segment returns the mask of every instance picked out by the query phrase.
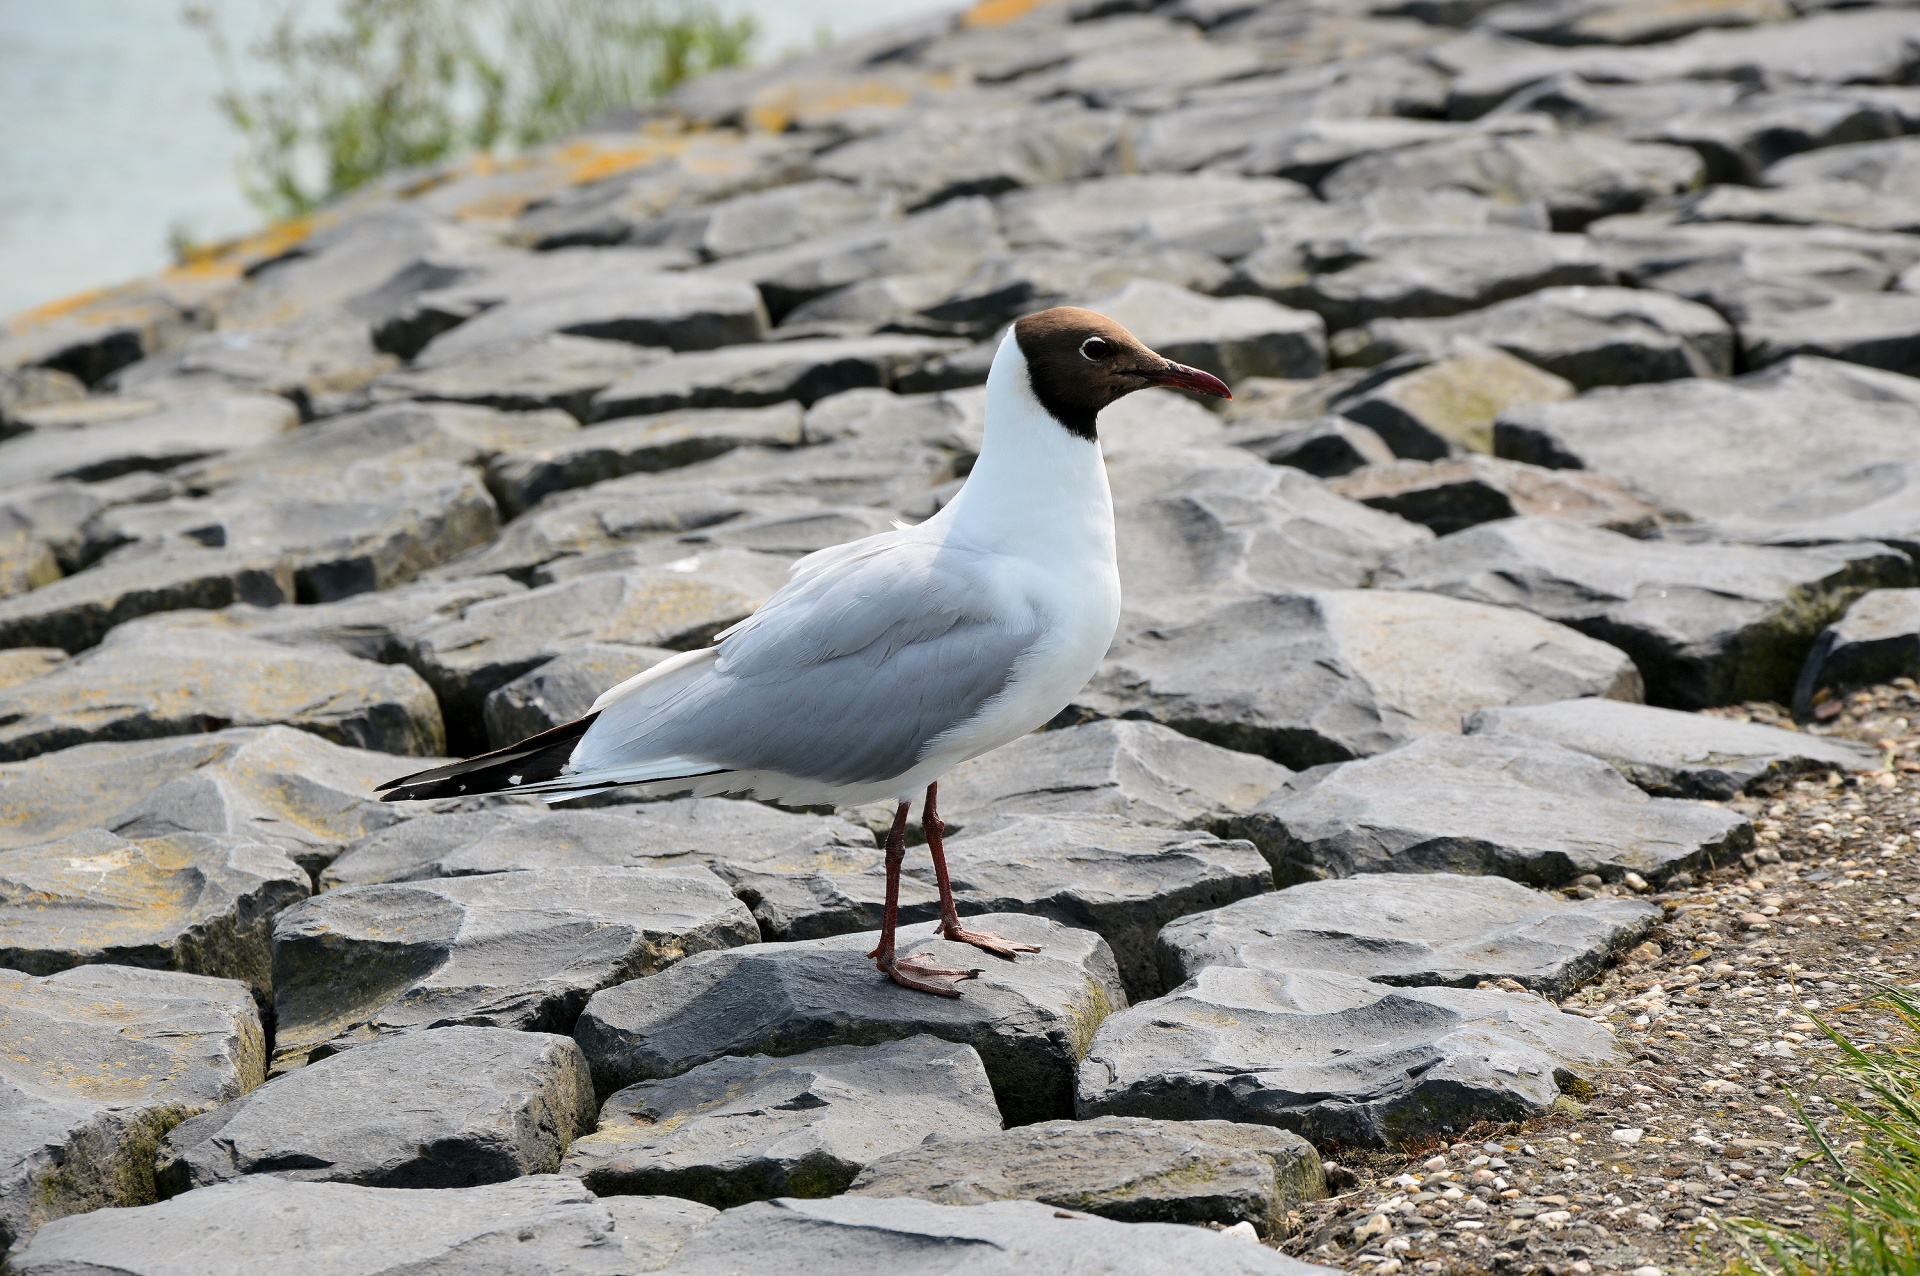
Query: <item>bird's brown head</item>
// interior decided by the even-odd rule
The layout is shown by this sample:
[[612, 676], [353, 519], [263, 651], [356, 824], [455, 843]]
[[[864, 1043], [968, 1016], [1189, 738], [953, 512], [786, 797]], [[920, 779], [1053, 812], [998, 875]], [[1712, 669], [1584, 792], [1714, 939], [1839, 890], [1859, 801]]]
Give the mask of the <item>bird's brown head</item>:
[[1232, 398], [1228, 386], [1210, 374], [1169, 360], [1151, 350], [1118, 323], [1093, 311], [1074, 307], [1058, 307], [1026, 316], [1014, 324], [1014, 337], [1026, 362], [1033, 392], [1043, 407], [1074, 435], [1090, 440], [1096, 439], [1096, 414], [1119, 398], [1149, 386], [1170, 386], [1220, 398]]

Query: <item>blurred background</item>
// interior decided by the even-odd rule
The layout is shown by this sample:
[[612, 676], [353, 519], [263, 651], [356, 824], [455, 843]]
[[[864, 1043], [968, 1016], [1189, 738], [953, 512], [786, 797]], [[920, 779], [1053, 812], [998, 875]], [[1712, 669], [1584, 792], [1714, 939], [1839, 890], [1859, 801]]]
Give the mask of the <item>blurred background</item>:
[[[646, 80], [682, 53], [697, 71], [715, 43], [746, 33], [731, 55], [760, 64], [875, 25], [956, 6], [953, 0], [727, 0], [711, 5], [635, 0], [565, 5], [486, 0], [227, 0], [185, 8], [175, 0], [0, 0], [0, 314], [160, 269], [183, 244], [229, 237], [296, 210], [249, 155], [275, 150], [261, 98], [288, 89], [301, 69], [350, 81], [349, 21], [437, 23], [457, 11], [489, 69], [498, 69], [496, 32], [470, 30], [477, 12], [497, 27], [532, 14], [572, 11], [631, 19], [644, 10], [657, 25], [602, 44]], [[493, 145], [511, 149], [518, 124], [529, 119], [546, 131], [568, 131], [577, 101], [529, 101], [548, 85], [512, 85], [521, 101], [507, 104]], [[487, 87], [471, 73], [447, 95], [459, 110], [481, 106]], [[306, 195], [326, 192], [328, 181], [309, 145], [298, 183]], [[220, 101], [230, 91], [251, 111], [251, 140]], [[608, 85], [578, 85], [579, 75], [547, 76], [591, 93]], [[547, 30], [549, 50], [573, 33]], [[279, 60], [266, 48], [282, 32]], [[422, 29], [429, 40], [447, 32]], [[543, 69], [522, 67], [523, 79]]]

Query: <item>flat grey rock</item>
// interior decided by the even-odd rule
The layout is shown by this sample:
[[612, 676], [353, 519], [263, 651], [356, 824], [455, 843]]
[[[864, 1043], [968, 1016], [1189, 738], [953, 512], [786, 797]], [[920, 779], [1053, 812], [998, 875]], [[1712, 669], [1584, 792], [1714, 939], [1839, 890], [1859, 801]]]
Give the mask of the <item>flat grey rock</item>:
[[1756, 308], [1739, 322], [1741, 338], [1749, 366], [1760, 367], [1799, 355], [1821, 356], [1920, 377], [1920, 296], [1903, 293], [1867, 294], [1838, 293], [1823, 304], [1788, 308]]
[[153, 1148], [167, 1127], [239, 1096], [261, 1083], [267, 1043], [253, 997], [243, 983], [168, 971], [99, 964], [41, 977], [9, 971], [0, 980], [0, 1078], [7, 1096], [4, 1153], [0, 1158], [0, 1244], [13, 1248], [10, 1260], [19, 1262], [19, 1246], [47, 1221], [110, 1206], [138, 1206], [154, 1200]]
[[143, 415], [77, 430], [40, 430], [0, 442], [0, 488], [55, 479], [99, 481], [138, 471], [161, 471], [229, 452], [268, 444], [299, 425], [299, 411], [283, 399], [263, 394], [210, 395], [174, 405], [150, 400], [151, 410]]
[[1691, 147], [1706, 161], [1708, 181], [1759, 186], [1767, 169], [1788, 156], [1868, 139], [1894, 137], [1920, 126], [1920, 104], [1910, 90], [1844, 86], [1753, 93], [1731, 102], [1702, 107], [1665, 122], [1656, 133], [1661, 140]]
[[677, 653], [662, 648], [625, 646], [614, 644], [589, 644], [567, 651], [490, 693], [482, 705], [488, 744], [501, 748], [584, 716], [601, 694]]
[[0, 964], [35, 974], [49, 974], [78, 965], [100, 963], [157, 968], [243, 981], [265, 1002], [272, 992], [271, 932], [277, 914], [307, 898], [312, 888], [307, 873], [278, 848], [231, 834], [185, 833], [131, 840], [99, 828], [7, 852], [0, 860]]
[[[1823, 689], [1831, 697], [1857, 687], [1889, 682], [1898, 677], [1920, 677], [1920, 589], [1873, 590], [1857, 599], [1840, 619], [1821, 632], [1803, 668], [1795, 692], [1795, 708], [1804, 713]], [[1821, 740], [1822, 744], [1845, 751], [1849, 741]]]
[[1309, 198], [1309, 192], [1295, 182], [1211, 171], [1199, 173], [1139, 173], [1114, 175], [1077, 182], [1008, 191], [995, 200], [1007, 240], [1016, 247], [1052, 246], [1095, 251], [1117, 251], [1144, 237], [1175, 243], [1189, 236], [1202, 236], [1243, 219], [1256, 220], [1266, 213], [1289, 208]]
[[1375, 431], [1343, 416], [1326, 415], [1304, 424], [1282, 422], [1250, 421], [1234, 429], [1229, 436], [1230, 441], [1272, 464], [1295, 468], [1323, 478], [1344, 475], [1367, 466], [1388, 464], [1396, 460], [1394, 453]]
[[[1462, 728], [1468, 734], [1527, 736], [1601, 758], [1645, 791], [1660, 796], [1724, 801], [1784, 777], [1812, 771], [1869, 771], [1883, 769], [1882, 755], [1869, 747], [1846, 739], [1821, 737], [1761, 725], [1644, 706], [1589, 699], [1521, 708], [1483, 710], [1468, 716]], [[1861, 602], [1887, 594], [1913, 591], [1876, 591]]]
[[36, 1238], [38, 1243], [12, 1257], [22, 1273], [163, 1276], [187, 1270], [233, 1276], [262, 1261], [288, 1276], [393, 1276], [425, 1270], [533, 1270], [554, 1276], [611, 1276], [624, 1272], [659, 1270], [715, 1212], [688, 1200], [638, 1197], [599, 1201], [571, 1177], [541, 1175], [465, 1189], [386, 1189], [335, 1183], [290, 1182], [272, 1175], [250, 1175], [135, 1211], [101, 1211], [63, 1224]]
[[986, 1073], [974, 1048], [923, 1035], [874, 1045], [826, 1047], [790, 1057], [719, 1058], [674, 1078], [635, 1083], [606, 1099], [597, 1130], [572, 1144], [562, 1168], [600, 1195], [655, 1193], [686, 1197], [720, 1208], [776, 1197], [822, 1197], [840, 1194], [871, 1162], [934, 1140], [939, 1143], [1000, 1132], [1001, 1120]]
[[1650, 881], [1738, 857], [1754, 840], [1750, 823], [1734, 811], [1697, 802], [1650, 797], [1598, 758], [1533, 739], [1486, 735], [1428, 735], [1385, 754], [1302, 776], [1231, 827], [1255, 843], [1274, 863], [1276, 880], [1284, 884], [1372, 872], [1492, 874], [1543, 887], [1563, 886], [1590, 872], [1615, 882], [1631, 871]]
[[1616, 1061], [1614, 1037], [1598, 1024], [1563, 1012], [1533, 995], [1454, 988], [1390, 989], [1354, 976], [1323, 971], [1284, 973], [1213, 965], [1163, 998], [1117, 1013], [1102, 1024], [1080, 1069], [1075, 1112], [1082, 1118], [1116, 1114], [1179, 1121], [1214, 1119], [1274, 1125], [1320, 1143], [1374, 1146], [1463, 1131], [1483, 1121], [1526, 1120], [1548, 1113], [1565, 1083], [1587, 1078]]
[[304, 1182], [337, 1182], [389, 1188], [463, 1188], [556, 1171], [571, 1139], [592, 1129], [595, 1101], [584, 1059], [570, 1038], [497, 1028], [449, 1026], [369, 1044], [283, 1074], [238, 1099], [176, 1126], [159, 1145], [154, 1173], [158, 1187], [167, 1196], [258, 1173]]
[[1115, 293], [1088, 302], [1088, 307], [1122, 324], [1150, 348], [1169, 359], [1208, 371], [1232, 385], [1252, 376], [1303, 378], [1318, 375], [1326, 368], [1325, 325], [1316, 314], [1288, 309], [1259, 297], [1209, 298], [1169, 283], [1137, 279]]
[[1168, 1122], [1109, 1116], [1083, 1121], [1051, 1121], [982, 1136], [956, 1136], [888, 1155], [864, 1169], [848, 1191], [854, 1196], [913, 1199], [942, 1205], [975, 1206], [1003, 1200], [1030, 1200], [1127, 1223], [1249, 1224], [1268, 1237], [1281, 1233], [1288, 1208], [1326, 1194], [1319, 1154], [1296, 1134], [1268, 1126], [1219, 1121]]
[[97, 644], [117, 624], [154, 613], [189, 608], [221, 608], [238, 603], [273, 607], [296, 598], [294, 567], [273, 548], [204, 549], [181, 546], [116, 555], [74, 574], [15, 597], [0, 599], [0, 643], [10, 647], [30, 646], [57, 647], [75, 653]]
[[[1496, 455], [1556, 468], [1586, 468], [1625, 480], [1662, 505], [1705, 519], [1739, 516], [1872, 463], [1914, 460], [1912, 440], [1920, 424], [1920, 379], [1800, 355], [1761, 372], [1731, 381], [1696, 379], [1597, 390], [1571, 402], [1517, 408], [1502, 414], [1494, 429]], [[1805, 430], [1805, 421], [1816, 418], [1824, 423], [1817, 437]]]
[[1875, 463], [1831, 478], [1819, 479], [1791, 495], [1752, 508], [1750, 513], [1662, 529], [1662, 539], [1724, 541], [1786, 546], [1815, 546], [1875, 540], [1899, 548], [1920, 565], [1920, 460]]
[[[1210, 253], [1192, 249], [1143, 245], [1121, 258], [1111, 254], [1064, 248], [1037, 247], [1008, 250], [988, 257], [948, 289], [943, 298], [920, 309], [914, 322], [940, 332], [983, 340], [1022, 315], [1061, 304], [1090, 303], [1142, 280], [1192, 293], [1215, 293], [1228, 279], [1231, 271]], [[1221, 322], [1221, 312], [1189, 300], [1178, 307], [1188, 321]], [[1271, 328], [1276, 320], [1270, 311], [1260, 316], [1260, 326]], [[1296, 319], [1284, 323], [1297, 332], [1303, 325]], [[1242, 318], [1253, 319], [1260, 312], [1242, 312]], [[1287, 343], [1297, 350], [1298, 340]]]
[[1707, 306], [1652, 290], [1576, 286], [1545, 289], [1466, 314], [1436, 319], [1380, 319], [1366, 327], [1360, 353], [1369, 363], [1409, 352], [1443, 350], [1451, 340], [1466, 336], [1495, 346], [1566, 379], [1578, 388], [1725, 375], [1733, 370], [1736, 338], [1728, 322]]
[[102, 829], [136, 841], [185, 833], [233, 834], [279, 848], [308, 871], [318, 872], [348, 843], [401, 820], [402, 812], [373, 796], [376, 786], [420, 767], [420, 760], [339, 747], [307, 732], [276, 726], [136, 742], [83, 745], [0, 767], [0, 782], [16, 815], [0, 841], [7, 851]]
[[1564, 997], [1598, 974], [1612, 954], [1637, 942], [1662, 915], [1659, 907], [1636, 900], [1602, 899], [1573, 904], [1499, 877], [1366, 872], [1353, 877], [1306, 882], [1175, 921], [1162, 929], [1157, 948], [1166, 985], [1175, 987], [1211, 966], [1240, 967], [1280, 974], [1305, 970], [1334, 971], [1389, 985], [1475, 987], [1483, 981], [1510, 979], [1550, 998]]
[[697, 866], [653, 868], [569, 868], [338, 888], [280, 915], [273, 936], [277, 1068], [294, 1067], [314, 1057], [408, 1031], [459, 1023], [545, 1032], [568, 1032], [588, 997], [598, 989], [662, 969], [695, 952], [757, 942], [759, 935], [748, 912], [710, 872]]
[[1461, 716], [1478, 708], [1598, 695], [1638, 701], [1641, 676], [1624, 653], [1560, 625], [1527, 622], [1512, 609], [1467, 604], [1435, 594], [1365, 590], [1325, 590], [1227, 604], [1188, 624], [1149, 629], [1120, 641], [1070, 711], [1089, 717], [1147, 718], [1199, 739], [1301, 768], [1375, 754], [1427, 733], [1457, 731]]
[[1564, 379], [1473, 338], [1456, 338], [1438, 352], [1414, 352], [1388, 363], [1334, 403], [1335, 411], [1373, 430], [1399, 458], [1436, 460], [1465, 451], [1485, 454], [1492, 450], [1492, 426], [1503, 410], [1524, 404], [1561, 401], [1574, 397], [1574, 387]]
[[885, 334], [844, 340], [816, 339], [764, 343], [672, 357], [646, 366], [595, 396], [592, 411], [593, 420], [659, 413], [686, 408], [756, 407], [792, 399], [807, 404], [848, 389], [871, 386], [889, 389], [900, 376], [925, 360], [960, 349], [956, 342], [932, 337]]
[[1431, 462], [1398, 460], [1345, 473], [1328, 484], [1336, 494], [1425, 526], [1441, 537], [1482, 523], [1520, 516], [1545, 516], [1634, 536], [1652, 531], [1662, 523], [1665, 513], [1614, 478], [1582, 470], [1549, 469], [1494, 457], [1470, 454]]
[[982, 968], [957, 999], [937, 998], [893, 985], [865, 957], [879, 937], [872, 931], [796, 943], [769, 943], [691, 957], [659, 974], [604, 990], [589, 1003], [575, 1031], [602, 1094], [640, 1081], [671, 1077], [726, 1055], [793, 1054], [826, 1046], [866, 1044], [924, 1034], [975, 1048], [984, 1063], [1001, 1113], [1014, 1124], [1066, 1115], [1072, 1103], [1072, 1071], [1099, 1020], [1127, 1001], [1111, 951], [1099, 936], [1034, 916], [990, 913], [975, 919], [979, 927], [1043, 949], [1008, 961], [932, 936], [932, 925], [902, 927], [898, 949], [925, 953], [939, 965]]
[[1821, 626], [1861, 594], [1876, 587], [1906, 585], [1912, 578], [1913, 562], [1897, 550], [1870, 543], [1799, 549], [1642, 541], [1549, 518], [1517, 518], [1478, 526], [1392, 556], [1376, 578], [1379, 589], [1423, 591], [1532, 611], [1614, 645], [1635, 658], [1652, 704], [1691, 709], [1752, 699], [1785, 700]]
[[592, 399], [612, 384], [666, 356], [662, 350], [615, 341], [551, 334], [510, 345], [486, 348], [430, 366], [399, 369], [375, 379], [366, 394], [377, 403], [398, 400], [439, 401], [484, 406], [509, 411], [561, 410], [581, 421], [590, 419]]
[[40, 677], [0, 691], [0, 759], [15, 761], [80, 744], [202, 733], [212, 729], [287, 724], [350, 747], [422, 757], [445, 753], [445, 733], [431, 688], [409, 669], [358, 659], [331, 647], [296, 647], [210, 630], [155, 633], [116, 630], [101, 644]]
[[665, 471], [712, 458], [739, 446], [796, 447], [802, 443], [801, 411], [797, 404], [783, 403], [755, 409], [695, 409], [605, 421], [535, 451], [502, 455], [490, 464], [487, 478], [509, 516], [521, 513], [555, 491], [586, 486], [632, 473]]
[[1210, 745], [1150, 721], [1102, 720], [1059, 730], [1035, 733], [955, 767], [940, 779], [940, 809], [970, 823], [1001, 814], [1067, 815], [1104, 814], [1148, 826], [1218, 830], [1223, 819], [1246, 812], [1287, 780], [1292, 772], [1263, 758]]

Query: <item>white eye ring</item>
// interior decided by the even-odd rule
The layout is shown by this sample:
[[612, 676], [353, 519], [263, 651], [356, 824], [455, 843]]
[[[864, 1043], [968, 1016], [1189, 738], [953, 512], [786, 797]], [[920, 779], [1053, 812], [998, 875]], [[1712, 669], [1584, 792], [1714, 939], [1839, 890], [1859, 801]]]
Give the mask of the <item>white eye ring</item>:
[[1107, 357], [1112, 353], [1112, 344], [1100, 336], [1092, 336], [1082, 342], [1079, 348], [1081, 355], [1090, 361], [1098, 361]]

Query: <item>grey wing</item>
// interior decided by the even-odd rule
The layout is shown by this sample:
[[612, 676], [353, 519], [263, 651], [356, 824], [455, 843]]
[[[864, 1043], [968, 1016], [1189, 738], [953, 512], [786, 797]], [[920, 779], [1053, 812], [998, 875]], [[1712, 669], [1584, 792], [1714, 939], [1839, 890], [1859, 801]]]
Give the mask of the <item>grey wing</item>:
[[991, 556], [882, 536], [820, 570], [797, 578], [721, 642], [710, 662], [665, 687], [607, 703], [572, 761], [576, 774], [610, 770], [658, 758], [713, 770], [770, 772], [830, 784], [875, 783], [906, 773], [939, 737], [972, 717], [1007, 685], [1020, 659], [1041, 637], [1040, 617], [1024, 606], [1011, 607], [991, 589]]

